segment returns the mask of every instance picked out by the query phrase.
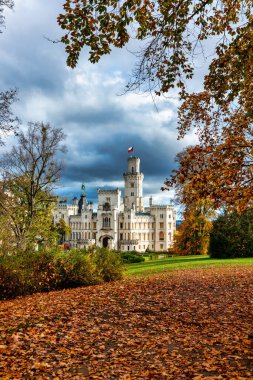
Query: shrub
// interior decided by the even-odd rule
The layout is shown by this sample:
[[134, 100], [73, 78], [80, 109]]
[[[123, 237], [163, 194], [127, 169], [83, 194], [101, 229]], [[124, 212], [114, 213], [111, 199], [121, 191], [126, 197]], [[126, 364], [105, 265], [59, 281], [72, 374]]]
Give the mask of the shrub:
[[121, 256], [124, 263], [136, 263], [145, 261], [145, 258], [140, 255], [135, 251], [129, 251], [121, 253]]
[[23, 253], [18, 253], [14, 256], [4, 256], [0, 258], [0, 298], [4, 298], [13, 297], [19, 295], [30, 294], [35, 292], [44, 291], [55, 289], [59, 281], [57, 281], [57, 272], [53, 262], [54, 256], [53, 252], [42, 250], [44, 251], [32, 252], [28, 252], [24, 255]]
[[15, 256], [6, 256], [0, 257], [0, 299], [4, 299], [26, 294], [45, 291], [81, 286], [98, 284], [104, 282], [122, 279], [123, 271], [122, 259], [119, 253], [102, 248], [93, 247], [86, 250], [72, 250], [70, 251], [48, 250], [44, 248], [36, 252], [30, 252], [26, 254], [18, 254]]
[[30, 293], [47, 291], [55, 289], [59, 286], [60, 281], [55, 261], [55, 255], [57, 252], [57, 250], [51, 250], [44, 249], [34, 252], [30, 252], [27, 256], [23, 257], [23, 271], [25, 272], [27, 271], [30, 275], [30, 284], [26, 281], [29, 288], [28, 292]]
[[103, 281], [97, 276], [97, 271], [96, 264], [92, 255], [88, 252], [84, 250], [69, 250], [71, 251], [60, 252], [56, 255], [54, 259], [55, 265], [57, 269], [57, 275], [59, 283], [59, 288], [70, 288], [80, 286], [97, 284]]
[[124, 271], [123, 262], [120, 253], [108, 249], [102, 248], [98, 249], [94, 248], [95, 252], [94, 253], [95, 260], [97, 271], [98, 276], [101, 277], [102, 281], [109, 282], [107, 281], [112, 281], [121, 279], [123, 275], [123, 269]]
[[253, 257], [253, 210], [249, 210], [240, 215], [235, 212], [231, 213], [226, 213], [220, 216], [214, 221], [213, 225], [213, 229], [210, 235], [210, 244], [209, 253], [211, 257], [216, 258], [224, 258], [247, 257]]
[[4, 299], [17, 296], [18, 295], [23, 294], [22, 289], [20, 278], [20, 277], [16, 271], [8, 266], [3, 264], [4, 263], [0, 263], [0, 299]]

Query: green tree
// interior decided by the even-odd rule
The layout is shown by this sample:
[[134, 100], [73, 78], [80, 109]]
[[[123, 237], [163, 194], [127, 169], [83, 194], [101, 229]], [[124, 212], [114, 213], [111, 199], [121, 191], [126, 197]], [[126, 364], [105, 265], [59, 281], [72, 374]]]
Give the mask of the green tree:
[[253, 210], [248, 210], [240, 214], [233, 212], [224, 212], [224, 214], [219, 216], [213, 223], [213, 229], [210, 235], [210, 256], [217, 258], [249, 257], [253, 257]]
[[30, 123], [27, 132], [20, 132], [18, 136], [18, 141], [17, 145], [13, 146], [10, 152], [5, 154], [1, 160], [1, 164], [3, 175], [0, 197], [0, 209], [12, 231], [12, 237], [15, 238], [15, 246], [20, 250], [25, 250], [30, 247], [41, 241], [47, 241], [52, 239], [52, 210], [57, 198], [51, 193], [60, 177], [62, 166], [56, 156], [59, 151], [65, 151], [62, 141], [65, 137], [61, 129], [53, 128], [49, 124], [39, 123]]
[[69, 236], [72, 230], [71, 227], [68, 226], [63, 218], [61, 218], [56, 224], [56, 230], [60, 237], [59, 243], [62, 244], [63, 244], [66, 239], [68, 239]]

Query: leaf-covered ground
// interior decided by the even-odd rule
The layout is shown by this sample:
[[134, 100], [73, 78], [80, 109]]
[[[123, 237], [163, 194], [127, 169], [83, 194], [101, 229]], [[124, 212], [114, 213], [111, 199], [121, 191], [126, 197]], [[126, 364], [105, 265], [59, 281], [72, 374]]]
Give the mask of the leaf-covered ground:
[[253, 379], [253, 348], [248, 336], [253, 330], [253, 267], [234, 267], [232, 268], [211, 268], [170, 272], [143, 278], [131, 279], [111, 284], [35, 295], [1, 303], [0, 351], [1, 359], [0, 379], [7, 379], [143, 379]]

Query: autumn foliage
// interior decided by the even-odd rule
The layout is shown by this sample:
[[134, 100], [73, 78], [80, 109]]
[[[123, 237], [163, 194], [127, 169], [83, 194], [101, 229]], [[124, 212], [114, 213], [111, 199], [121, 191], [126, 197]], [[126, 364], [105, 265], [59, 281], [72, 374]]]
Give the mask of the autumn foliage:
[[209, 218], [210, 216], [210, 205], [207, 204], [209, 202], [199, 201], [193, 205], [189, 206], [185, 209], [183, 217], [184, 217], [183, 221], [180, 226], [178, 231], [174, 238], [173, 251], [178, 255], [204, 255], [208, 253], [210, 234], [211, 229], [212, 231], [212, 223]]
[[234, 267], [232, 268], [213, 268], [198, 270], [185, 270], [90, 287], [39, 294], [1, 303], [0, 377], [4, 380], [25, 378], [42, 380], [46, 379], [69, 380], [94, 379], [155, 380], [168, 379], [179, 380], [236, 379], [251, 380], [253, 349], [249, 334], [252, 330], [252, 311], [250, 307], [252, 301], [253, 283], [253, 267]]
[[[140, 49], [136, 54], [137, 60], [133, 75], [127, 86], [127, 90], [151, 91], [158, 95], [167, 94], [173, 87], [178, 87], [179, 96], [183, 102], [179, 110], [179, 138], [183, 138], [189, 130], [195, 129], [199, 138], [199, 145], [188, 150], [188, 154], [180, 167], [172, 177], [171, 181], [166, 181], [166, 187], [177, 186], [187, 181], [189, 185], [189, 196], [196, 201], [200, 198], [213, 200], [215, 209], [225, 205], [241, 212], [252, 205], [253, 181], [252, 173], [253, 157], [252, 147], [253, 93], [253, 0], [187, 0], [183, 1], [121, 0], [89, 1], [75, 0], [65, 0], [63, 13], [59, 15], [58, 22], [65, 33], [60, 40], [65, 46], [68, 55], [67, 64], [71, 67], [76, 67], [82, 48], [89, 50], [89, 59], [94, 64], [104, 55], [110, 53], [113, 47], [123, 48], [132, 37], [142, 41]], [[208, 72], [204, 78], [202, 91], [198, 93], [188, 93], [187, 82], [193, 78], [200, 55], [212, 57]], [[186, 196], [185, 203], [191, 203]], [[195, 166], [193, 172], [192, 162]]]
[[101, 248], [93, 247], [86, 250], [73, 250], [64, 252], [56, 250], [43, 248], [37, 252], [26, 252], [25, 255], [21, 252], [11, 256], [8, 255], [0, 257], [0, 299], [3, 299], [37, 292], [91, 285], [109, 281], [117, 280], [122, 277], [123, 271], [121, 256], [116, 252]]

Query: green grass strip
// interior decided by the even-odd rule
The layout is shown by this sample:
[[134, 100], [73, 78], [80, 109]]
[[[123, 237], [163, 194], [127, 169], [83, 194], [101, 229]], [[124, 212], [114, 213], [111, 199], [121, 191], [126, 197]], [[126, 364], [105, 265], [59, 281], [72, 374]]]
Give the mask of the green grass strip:
[[189, 269], [196, 268], [215, 267], [223, 266], [244, 265], [253, 265], [253, 257], [249, 258], [220, 259], [213, 259], [206, 256], [182, 256], [180, 257], [162, 258], [160, 259], [150, 260], [140, 263], [132, 264], [128, 264], [126, 274], [127, 277], [138, 276], [143, 276], [151, 274], [158, 273], [165, 271], [171, 271], [179, 269]]

